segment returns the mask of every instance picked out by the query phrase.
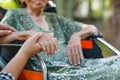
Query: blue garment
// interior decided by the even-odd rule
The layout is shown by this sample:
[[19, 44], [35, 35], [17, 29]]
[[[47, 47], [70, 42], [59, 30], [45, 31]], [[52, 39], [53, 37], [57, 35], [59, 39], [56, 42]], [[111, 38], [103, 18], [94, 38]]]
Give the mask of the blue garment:
[[0, 80], [16, 80], [14, 78], [10, 73], [6, 72], [0, 72]]

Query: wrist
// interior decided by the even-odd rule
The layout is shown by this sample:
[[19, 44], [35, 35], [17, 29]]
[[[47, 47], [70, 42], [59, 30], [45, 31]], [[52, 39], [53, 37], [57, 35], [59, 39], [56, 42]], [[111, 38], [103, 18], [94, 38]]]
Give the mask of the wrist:
[[74, 33], [74, 35], [80, 37], [78, 38], [82, 39], [82, 33], [81, 32], [78, 32]]
[[17, 54], [17, 55], [22, 57], [22, 59], [25, 58], [26, 59], [30, 59], [28, 58], [32, 56], [30, 55], [26, 52], [22, 51], [19, 51]]

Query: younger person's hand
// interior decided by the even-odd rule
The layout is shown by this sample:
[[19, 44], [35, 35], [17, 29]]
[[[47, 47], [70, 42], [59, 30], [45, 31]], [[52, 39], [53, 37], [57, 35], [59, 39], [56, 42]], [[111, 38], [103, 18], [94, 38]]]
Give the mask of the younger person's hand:
[[30, 35], [25, 32], [14, 32], [6, 36], [0, 37], [0, 43], [4, 43], [2, 44], [7, 43], [9, 43], [16, 40], [24, 41], [28, 39], [29, 37], [28, 36]]
[[42, 49], [38, 42], [38, 41], [43, 35], [44, 34], [39, 32], [37, 33], [31, 37], [27, 40], [25, 42], [22, 46], [21, 49], [17, 52], [27, 56], [28, 57], [30, 57], [32, 55], [37, 54], [37, 53], [42, 51]]
[[18, 31], [11, 26], [6, 24], [0, 23], [0, 37], [3, 36], [5, 36], [11, 34], [13, 32], [14, 32]]

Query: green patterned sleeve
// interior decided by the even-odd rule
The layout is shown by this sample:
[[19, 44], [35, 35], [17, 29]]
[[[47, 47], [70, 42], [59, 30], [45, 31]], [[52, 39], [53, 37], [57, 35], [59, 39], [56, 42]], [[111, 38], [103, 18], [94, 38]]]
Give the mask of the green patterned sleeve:
[[15, 14], [13, 10], [11, 9], [7, 11], [4, 17], [1, 22], [2, 23], [4, 23], [12, 26], [15, 27], [15, 19], [14, 14]]
[[58, 19], [63, 33], [66, 39], [66, 41], [68, 41], [73, 33], [78, 32], [82, 29], [82, 24], [84, 23], [79, 22], [69, 19], [66, 18], [62, 16], [57, 16]]

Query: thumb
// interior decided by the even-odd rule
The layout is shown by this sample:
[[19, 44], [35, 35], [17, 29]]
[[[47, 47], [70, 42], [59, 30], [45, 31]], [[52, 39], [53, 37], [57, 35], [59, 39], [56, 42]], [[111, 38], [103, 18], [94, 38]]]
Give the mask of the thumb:
[[37, 33], [30, 38], [31, 42], [35, 43], [36, 42], [40, 39], [39, 38], [44, 34], [40, 32], [39, 32]]
[[12, 31], [10, 30], [0, 30], [0, 36], [6, 36], [12, 33]]

